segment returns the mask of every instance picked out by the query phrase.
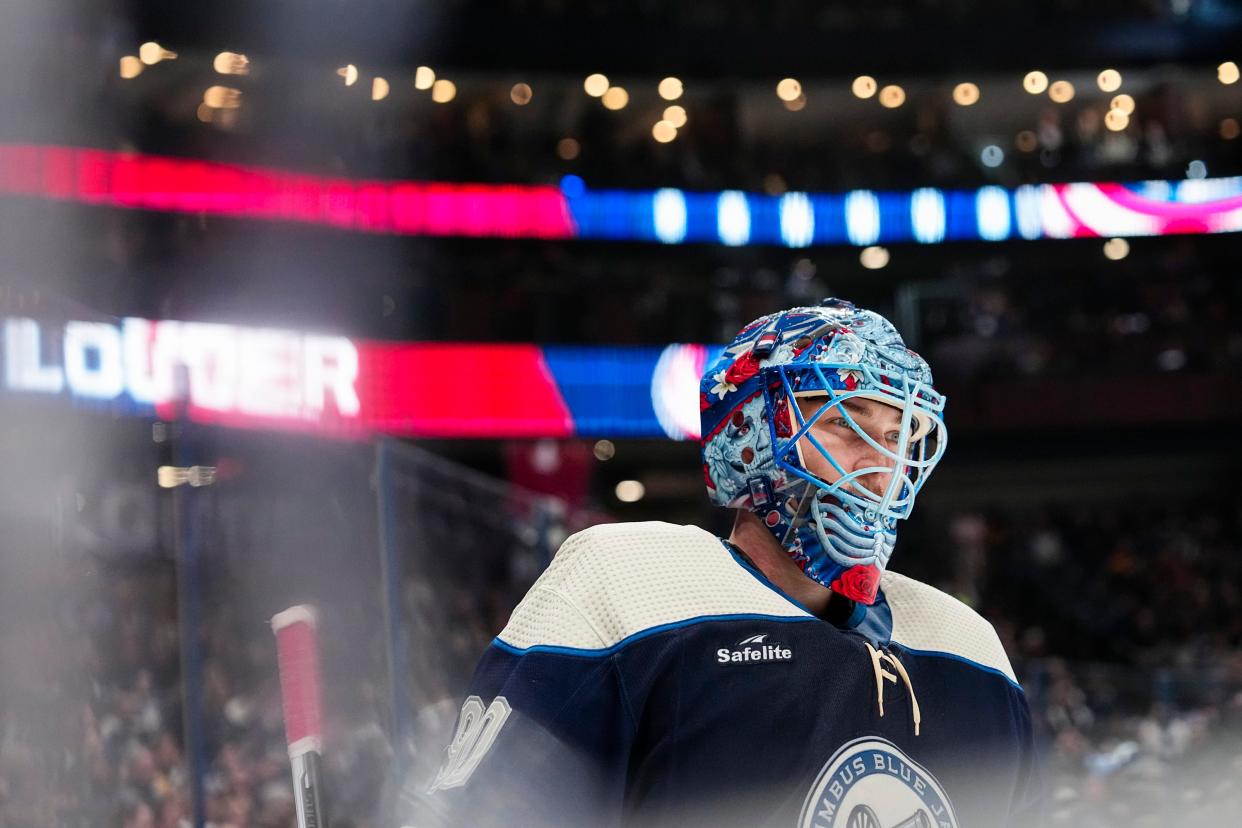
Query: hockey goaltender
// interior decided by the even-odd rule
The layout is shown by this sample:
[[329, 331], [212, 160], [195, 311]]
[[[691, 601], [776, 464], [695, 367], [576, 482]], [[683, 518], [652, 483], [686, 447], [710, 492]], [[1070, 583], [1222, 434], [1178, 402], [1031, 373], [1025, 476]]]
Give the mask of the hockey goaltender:
[[697, 527], [650, 523], [599, 525], [570, 537], [482, 657], [438, 776], [424, 783], [407, 824], [469, 826], [799, 826], [803, 828], [1025, 825], [1036, 818], [1037, 789], [1028, 704], [993, 628], [969, 608], [935, 588], [887, 570], [899, 527], [947, 447], [943, 396], [934, 389], [930, 368], [884, 317], [840, 299], [762, 317], [744, 328], [705, 374], [700, 387], [703, 471], [709, 496], [717, 505], [737, 510], [732, 536], [723, 540]]

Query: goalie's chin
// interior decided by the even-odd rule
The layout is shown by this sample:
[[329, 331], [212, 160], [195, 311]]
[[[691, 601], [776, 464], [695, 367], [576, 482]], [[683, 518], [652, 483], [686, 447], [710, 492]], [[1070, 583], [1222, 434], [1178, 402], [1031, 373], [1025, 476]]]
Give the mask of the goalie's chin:
[[888, 564], [895, 544], [895, 533], [886, 527], [887, 520], [876, 524], [863, 524], [856, 520], [852, 509], [829, 497], [812, 501], [807, 520], [811, 531], [803, 534], [804, 544], [818, 547], [805, 574], [823, 585], [857, 602], [870, 605], [876, 601], [881, 576]]

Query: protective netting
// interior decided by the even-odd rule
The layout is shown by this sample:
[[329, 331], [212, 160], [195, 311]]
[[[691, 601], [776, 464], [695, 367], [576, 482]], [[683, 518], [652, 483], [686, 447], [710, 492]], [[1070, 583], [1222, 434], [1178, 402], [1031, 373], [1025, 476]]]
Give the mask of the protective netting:
[[397, 736], [396, 764], [406, 785], [416, 785], [435, 773], [474, 666], [485, 647], [507, 621], [510, 612], [549, 561], [566, 534], [567, 511], [561, 499], [531, 492], [472, 470], [406, 443], [386, 442], [378, 445], [377, 484], [382, 553], [387, 569], [390, 658], [394, 666], [394, 731]]

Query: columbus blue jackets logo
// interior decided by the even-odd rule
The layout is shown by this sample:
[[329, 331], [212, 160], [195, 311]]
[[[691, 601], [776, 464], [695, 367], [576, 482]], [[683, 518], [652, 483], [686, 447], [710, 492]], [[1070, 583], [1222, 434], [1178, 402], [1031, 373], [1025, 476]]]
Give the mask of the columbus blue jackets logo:
[[847, 743], [838, 750], [821, 771], [804, 804], [798, 825], [802, 828], [958, 828], [950, 799], [935, 777], [908, 757], [893, 743], [877, 737], [864, 737]]

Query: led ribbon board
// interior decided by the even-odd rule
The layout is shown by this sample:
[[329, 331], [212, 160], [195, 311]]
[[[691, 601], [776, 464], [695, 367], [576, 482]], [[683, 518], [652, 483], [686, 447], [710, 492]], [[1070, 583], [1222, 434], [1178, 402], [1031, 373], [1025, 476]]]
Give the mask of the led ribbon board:
[[[11, 315], [0, 319], [0, 388], [7, 400], [60, 401], [81, 407], [169, 420], [181, 418], [228, 427], [307, 432], [330, 437], [363, 438], [375, 433], [428, 438], [490, 438], [587, 436], [697, 438], [698, 428], [698, 378], [718, 348], [698, 345], [671, 345], [664, 348], [546, 347], [524, 344], [397, 343], [353, 340], [343, 337], [213, 323], [143, 320], [49, 322]], [[520, 389], [520, 393], [497, 393], [506, 388]]]
[[253, 167], [65, 147], [0, 144], [0, 195], [35, 197], [107, 206], [314, 224], [361, 232], [433, 236], [608, 240], [674, 244], [776, 245], [797, 248], [813, 245], [871, 245], [876, 243], [1027, 240], [1081, 237], [1122, 237], [1235, 232], [1242, 230], [1242, 177], [1164, 182], [1051, 184], [957, 190], [922, 188], [907, 192], [859, 190], [835, 194], [789, 192], [779, 197], [736, 191], [709, 193], [666, 188], [654, 191], [592, 190], [571, 176], [562, 187], [352, 180]]

